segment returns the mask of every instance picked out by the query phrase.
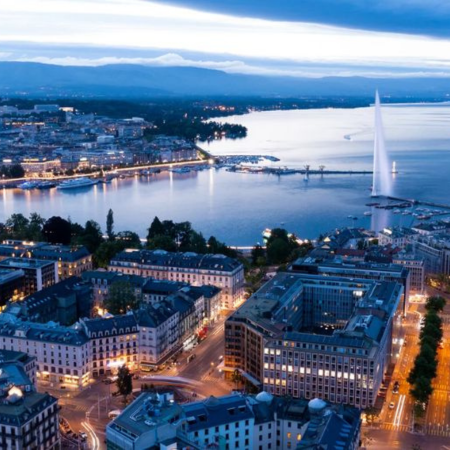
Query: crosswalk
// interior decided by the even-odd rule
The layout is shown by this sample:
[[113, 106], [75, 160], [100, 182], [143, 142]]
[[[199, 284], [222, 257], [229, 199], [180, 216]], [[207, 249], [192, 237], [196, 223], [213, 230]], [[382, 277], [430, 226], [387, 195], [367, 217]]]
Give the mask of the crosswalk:
[[206, 374], [202, 376], [201, 379], [202, 382], [212, 382], [216, 383], [222, 381], [222, 378], [220, 378], [216, 376], [208, 374]]
[[69, 409], [73, 411], [77, 411], [84, 412], [88, 411], [90, 405], [86, 405], [78, 403], [65, 401], [61, 399], [59, 401], [59, 405], [65, 407], [63, 408]]
[[382, 423], [381, 426], [381, 428], [386, 430], [405, 431], [409, 431], [410, 429], [411, 428], [407, 425], [396, 425], [393, 423]]
[[427, 430], [426, 434], [428, 435], [446, 437], [450, 437], [450, 431], [444, 430], [430, 429], [432, 430]]

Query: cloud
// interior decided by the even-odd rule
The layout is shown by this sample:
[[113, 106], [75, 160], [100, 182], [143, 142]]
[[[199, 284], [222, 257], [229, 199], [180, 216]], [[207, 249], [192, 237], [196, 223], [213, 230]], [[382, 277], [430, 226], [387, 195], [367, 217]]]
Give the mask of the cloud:
[[[16, 49], [9, 59], [69, 65], [133, 64], [194, 66], [222, 70], [233, 73], [298, 76], [312, 76], [379, 73], [400, 76], [398, 72], [422, 74], [432, 72], [441, 77], [446, 72], [450, 63], [450, 41], [410, 35], [365, 31], [299, 22], [284, 22], [233, 16], [178, 7], [160, 3], [140, 0], [1, 0], [0, 15], [2, 22], [0, 29], [0, 43], [5, 49], [14, 42]], [[50, 46], [58, 47], [58, 55], [43, 52]], [[92, 46], [98, 49], [95, 57], [87, 57]], [[183, 55], [194, 53], [203, 57], [190, 58]], [[145, 56], [146, 52], [159, 52], [159, 55]], [[34, 47], [33, 53], [22, 49]], [[86, 49], [86, 55], [82, 55], [82, 49]], [[356, 3], [348, 0], [343, 3]], [[262, 0], [263, 6], [269, 4]]]
[[443, 0], [300, 0], [228, 0], [220, 2], [216, 0], [171, 0], [170, 4], [191, 8], [226, 14], [275, 20], [305, 22], [325, 24], [364, 30], [382, 31], [441, 37], [450, 37], [450, 2]]
[[[8, 57], [3, 59], [0, 53], [0, 59], [26, 62], [24, 61], [65, 66], [100, 66], [112, 64], [130, 64], [161, 67], [195, 67], [223, 71], [228, 73], [269, 76], [279, 76], [296, 77], [317, 78], [328, 76], [346, 77], [355, 75], [372, 78], [400, 78], [423, 77], [450, 77], [450, 62], [442, 62], [436, 61], [431, 64], [440, 67], [436, 70], [428, 70], [405, 68], [394, 68], [354, 66], [350, 67], [330, 66], [326, 64], [312, 64], [296, 66], [283, 65], [282, 61], [273, 62], [270, 66], [259, 65], [237, 60], [226, 60], [218, 61], [186, 58], [176, 53], [168, 53], [153, 57], [120, 57], [112, 56], [96, 58], [89, 58], [73, 56], [57, 56], [11, 57], [12, 53], [7, 53]], [[443, 66], [446, 70], [441, 70]]]

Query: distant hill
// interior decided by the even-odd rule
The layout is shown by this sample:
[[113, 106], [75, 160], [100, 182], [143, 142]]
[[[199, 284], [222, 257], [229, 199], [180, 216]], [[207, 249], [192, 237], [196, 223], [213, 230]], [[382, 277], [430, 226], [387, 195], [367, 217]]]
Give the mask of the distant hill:
[[0, 62], [0, 95], [27, 95], [37, 97], [77, 96], [127, 98], [145, 98], [169, 96], [254, 96], [277, 97], [326, 96], [372, 96], [376, 87], [385, 95], [407, 97], [435, 97], [442, 98], [450, 94], [450, 78], [437, 78], [375, 79], [359, 77], [337, 77], [313, 78], [273, 77], [249, 75], [229, 74], [221, 71], [189, 67], [154, 67], [135, 65], [110, 65], [95, 67], [63, 66], [22, 62]]

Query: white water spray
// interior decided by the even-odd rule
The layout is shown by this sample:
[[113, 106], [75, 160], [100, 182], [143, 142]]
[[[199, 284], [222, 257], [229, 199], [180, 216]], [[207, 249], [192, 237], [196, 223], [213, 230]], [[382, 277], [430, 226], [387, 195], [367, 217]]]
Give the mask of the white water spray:
[[385, 146], [383, 127], [381, 112], [380, 101], [378, 91], [376, 91], [375, 100], [375, 117], [374, 140], [373, 180], [372, 191], [372, 197], [377, 197], [381, 195], [389, 196], [392, 195], [392, 190], [391, 169]]

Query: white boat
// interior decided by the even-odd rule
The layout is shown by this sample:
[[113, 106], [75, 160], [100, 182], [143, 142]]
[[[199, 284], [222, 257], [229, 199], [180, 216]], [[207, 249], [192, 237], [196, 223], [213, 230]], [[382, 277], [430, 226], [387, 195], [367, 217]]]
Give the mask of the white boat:
[[23, 190], [28, 190], [37, 188], [40, 182], [38, 181], [27, 181], [18, 185], [19, 188]]
[[72, 189], [86, 187], [94, 185], [98, 183], [98, 180], [95, 180], [84, 177], [80, 177], [82, 178], [78, 178], [66, 180], [62, 182], [58, 185], [57, 189], [63, 190], [68, 189]]
[[366, 216], [372, 216], [372, 212], [368, 211], [367, 211], [363, 213], [365, 217]]

